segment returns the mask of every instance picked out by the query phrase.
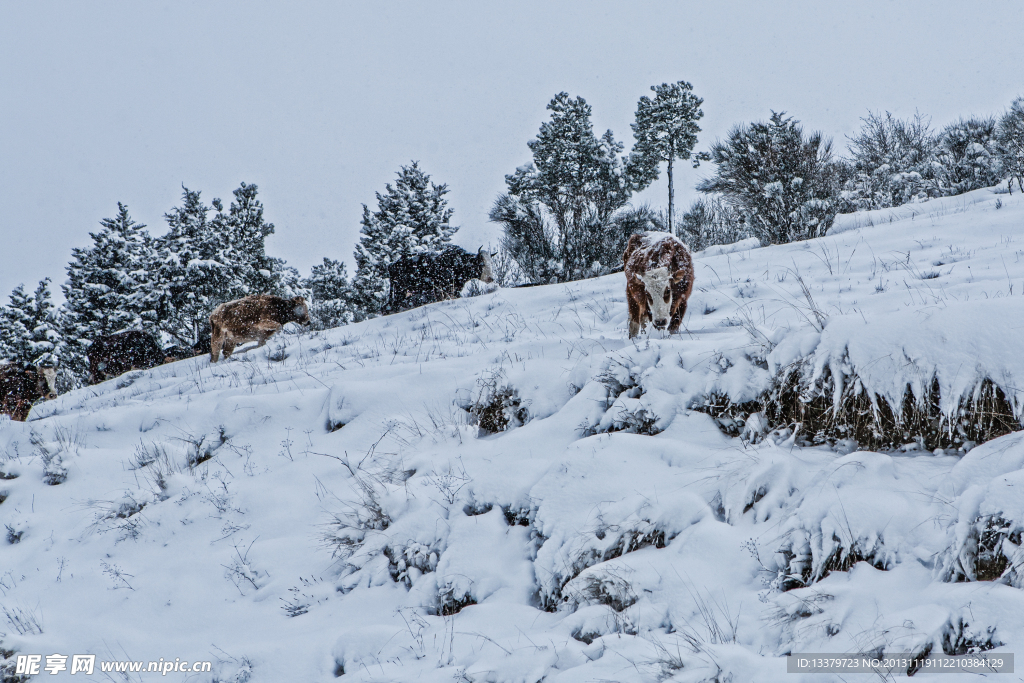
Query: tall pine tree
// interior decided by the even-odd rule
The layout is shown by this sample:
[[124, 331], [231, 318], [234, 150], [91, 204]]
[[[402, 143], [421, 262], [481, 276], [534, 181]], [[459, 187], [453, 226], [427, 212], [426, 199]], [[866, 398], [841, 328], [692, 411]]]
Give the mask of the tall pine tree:
[[696, 122], [704, 115], [700, 107], [704, 100], [693, 94], [691, 84], [684, 81], [676, 83], [650, 87], [656, 93], [654, 101], [645, 96], [640, 98], [632, 128], [636, 141], [630, 161], [636, 168], [634, 173], [645, 178], [648, 183], [657, 179], [660, 162], [667, 162], [668, 194], [668, 230], [674, 234], [674, 183], [673, 172], [675, 159], [690, 160], [692, 155], [694, 168], [698, 167], [700, 161], [711, 159], [706, 153], [692, 154], [700, 129]]
[[62, 288], [65, 298], [63, 322], [67, 341], [83, 350], [97, 337], [128, 329], [151, 330], [157, 322], [156, 313], [146, 305], [145, 296], [150, 280], [147, 263], [153, 243], [143, 224], [136, 223], [130, 216], [126, 205], [119, 203], [117, 217], [102, 219], [100, 232], [89, 233], [93, 243], [90, 247], [72, 249], [73, 260], [66, 267], [68, 278]]
[[403, 166], [394, 185], [386, 184], [385, 194], [376, 193], [378, 208], [374, 213], [364, 204], [361, 233], [354, 256], [358, 267], [352, 284], [358, 298], [357, 302], [362, 311], [361, 315], [373, 316], [380, 313], [388, 302], [388, 266], [403, 257], [420, 253], [436, 253], [442, 251], [458, 228], [449, 224], [453, 210], [447, 207], [447, 184], [436, 185], [415, 161], [409, 166]]
[[289, 295], [298, 283], [298, 272], [293, 268], [286, 266], [284, 260], [267, 255], [264, 240], [275, 232], [275, 225], [264, 220], [264, 206], [257, 196], [257, 185], [243, 183], [233, 192], [234, 198], [226, 214], [220, 209], [219, 202], [215, 205], [219, 212], [213, 219], [217, 231], [226, 237], [229, 247], [229, 263], [233, 271], [232, 278], [246, 294], [262, 294]]

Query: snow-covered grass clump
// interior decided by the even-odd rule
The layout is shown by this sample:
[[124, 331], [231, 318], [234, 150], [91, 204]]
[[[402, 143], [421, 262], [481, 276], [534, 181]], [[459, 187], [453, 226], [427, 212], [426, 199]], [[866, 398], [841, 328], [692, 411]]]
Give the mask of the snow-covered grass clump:
[[279, 335], [262, 348], [217, 364], [200, 357], [129, 375], [38, 405], [27, 423], [0, 422], [0, 647], [6, 653], [94, 653], [101, 660], [210, 660], [214, 670], [187, 680], [516, 681], [787, 681], [785, 653], [1014, 651], [1024, 644], [1023, 445], [1020, 427], [1024, 370], [1017, 320], [1024, 319], [1024, 198], [986, 191], [919, 204], [886, 220], [861, 214], [840, 218], [833, 236], [796, 244], [695, 254], [697, 280], [682, 334], [629, 340], [622, 274], [576, 283], [490, 292], [324, 332]]

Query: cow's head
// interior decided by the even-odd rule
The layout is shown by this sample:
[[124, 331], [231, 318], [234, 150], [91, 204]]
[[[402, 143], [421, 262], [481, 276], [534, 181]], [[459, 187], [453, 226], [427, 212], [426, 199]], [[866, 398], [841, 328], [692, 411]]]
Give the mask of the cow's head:
[[[47, 401], [57, 397], [56, 384], [56, 368], [51, 366], [39, 366], [34, 369], [37, 378], [37, 390]], [[30, 369], [25, 372], [32, 373], [33, 369]]]
[[644, 273], [637, 273], [645, 288], [648, 306], [654, 327], [658, 329], [663, 329], [667, 327], [672, 314], [673, 295], [671, 286], [672, 278], [668, 268], [663, 266]]
[[487, 251], [481, 246], [478, 252], [478, 258], [481, 268], [479, 279], [486, 283], [490, 283], [494, 282], [492, 267], [492, 254]]
[[291, 299], [292, 308], [291, 311], [293, 317], [293, 321], [303, 325], [309, 325], [310, 323], [309, 310], [304, 297], [296, 296]]

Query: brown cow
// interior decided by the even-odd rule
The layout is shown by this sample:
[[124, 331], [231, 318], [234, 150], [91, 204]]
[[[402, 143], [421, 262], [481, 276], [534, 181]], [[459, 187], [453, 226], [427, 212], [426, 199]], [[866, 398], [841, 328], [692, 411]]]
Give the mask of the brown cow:
[[685, 245], [669, 233], [657, 232], [646, 232], [630, 236], [624, 255], [624, 267], [627, 284], [627, 298], [629, 313], [629, 337], [633, 338], [645, 327], [648, 320], [652, 321], [655, 328], [663, 329], [667, 326], [669, 333], [676, 333], [680, 327], [694, 283], [694, 269], [691, 256]]
[[50, 400], [58, 396], [55, 389], [56, 369], [51, 367], [40, 367], [18, 364], [0, 366], [0, 414], [9, 414], [14, 421], [25, 421], [33, 404], [40, 399]]
[[295, 297], [287, 299], [271, 295], [252, 295], [219, 305], [210, 316], [211, 328], [211, 362], [217, 362], [222, 348], [225, 356], [229, 357], [237, 345], [256, 340], [262, 347], [271, 336], [289, 322], [294, 322], [306, 325], [310, 322], [307, 304], [303, 297]]

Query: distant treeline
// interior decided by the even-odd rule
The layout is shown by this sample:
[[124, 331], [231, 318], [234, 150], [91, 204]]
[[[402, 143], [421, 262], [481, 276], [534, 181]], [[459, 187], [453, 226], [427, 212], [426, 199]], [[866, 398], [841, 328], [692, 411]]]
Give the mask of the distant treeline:
[[[632, 130], [635, 142], [629, 154], [610, 130], [598, 137], [592, 129], [590, 104], [561, 92], [547, 105], [551, 115], [528, 145], [533, 161], [505, 177], [507, 191], [496, 199], [488, 217], [503, 230], [493, 270], [499, 284], [564, 282], [605, 274], [621, 268], [622, 252], [631, 234], [649, 230], [673, 232], [695, 250], [752, 236], [767, 245], [826, 235], [838, 213], [887, 207], [989, 187], [1008, 179], [1024, 192], [1024, 98], [1017, 98], [1002, 116], [962, 119], [935, 131], [923, 115], [901, 120], [888, 113], [869, 113], [848, 143], [846, 158], [834, 154], [832, 142], [819, 132], [806, 135], [796, 119], [774, 111], [768, 121], [738, 125], [704, 152], [696, 152], [703, 101], [687, 82], [652, 86], [654, 97], [640, 97]], [[388, 266], [404, 256], [442, 251], [457, 230], [445, 197], [448, 191], [413, 162], [376, 196], [376, 211], [364, 206], [351, 281], [343, 262], [325, 257], [306, 277], [265, 251], [265, 240], [275, 229], [265, 218], [256, 185], [241, 183], [227, 209], [218, 198], [206, 206], [198, 192], [183, 187], [181, 204], [165, 214], [167, 233], [154, 237], [119, 202], [116, 216], [102, 220], [88, 247], [73, 249], [62, 290], [66, 301], [59, 309], [52, 302], [48, 277], [30, 294], [20, 284], [0, 311], [0, 360], [10, 363], [58, 366], [63, 390], [80, 385], [86, 373], [85, 352], [93, 339], [127, 329], [145, 330], [170, 343], [189, 346], [209, 335], [208, 315], [216, 305], [254, 293], [308, 296], [315, 327], [325, 329], [380, 315], [388, 304]], [[713, 173], [696, 184], [703, 196], [678, 216], [674, 201], [675, 160], [714, 163]], [[663, 165], [668, 177], [668, 206], [662, 210], [630, 205], [630, 198], [656, 181]]]

